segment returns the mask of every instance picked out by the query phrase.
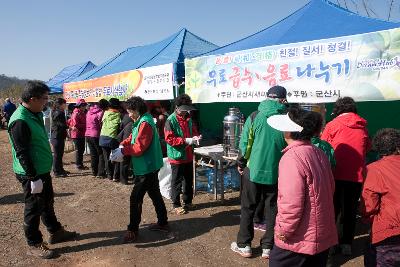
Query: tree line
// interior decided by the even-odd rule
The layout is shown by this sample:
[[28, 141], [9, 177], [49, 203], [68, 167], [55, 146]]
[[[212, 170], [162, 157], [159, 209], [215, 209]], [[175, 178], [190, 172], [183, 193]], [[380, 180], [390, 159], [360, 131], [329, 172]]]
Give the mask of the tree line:
[[3, 74], [0, 74], [0, 98], [4, 99], [8, 97], [15, 99], [18, 99], [22, 93], [23, 87], [27, 80], [24, 79], [20, 79], [16, 77], [10, 77]]

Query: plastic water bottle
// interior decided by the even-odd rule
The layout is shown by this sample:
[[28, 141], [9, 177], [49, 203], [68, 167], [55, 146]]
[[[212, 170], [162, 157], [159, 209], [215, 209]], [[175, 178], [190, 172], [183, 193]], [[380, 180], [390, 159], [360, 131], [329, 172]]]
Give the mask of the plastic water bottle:
[[225, 192], [227, 189], [231, 189], [232, 178], [231, 175], [231, 168], [230, 168], [226, 169], [226, 170], [224, 174], [224, 186]]
[[208, 168], [204, 167], [199, 167], [197, 168], [196, 169], [196, 190], [199, 191], [208, 191]]
[[240, 180], [241, 178], [239, 173], [237, 169], [235, 168], [231, 168], [231, 188], [234, 190], [239, 190], [240, 188]]
[[208, 171], [207, 178], [208, 176], [208, 190], [206, 190], [210, 193], [213, 193], [213, 184], [214, 174], [214, 170], [210, 168]]

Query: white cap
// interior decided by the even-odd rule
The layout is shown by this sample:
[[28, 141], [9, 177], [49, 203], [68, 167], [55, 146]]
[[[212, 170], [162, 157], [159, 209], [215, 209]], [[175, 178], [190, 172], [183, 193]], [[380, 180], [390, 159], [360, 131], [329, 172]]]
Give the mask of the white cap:
[[288, 115], [289, 114], [284, 114], [286, 115], [274, 115], [270, 117], [267, 119], [267, 123], [273, 128], [280, 131], [285, 132], [301, 132], [304, 128], [292, 121]]

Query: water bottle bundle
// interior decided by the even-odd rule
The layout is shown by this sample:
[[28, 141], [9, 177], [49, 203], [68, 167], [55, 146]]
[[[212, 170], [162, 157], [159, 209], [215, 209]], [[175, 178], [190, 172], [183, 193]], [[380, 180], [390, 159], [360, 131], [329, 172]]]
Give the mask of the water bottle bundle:
[[[212, 168], [200, 166], [201, 167], [196, 168], [196, 191], [205, 191], [213, 194], [213, 188], [215, 170]], [[240, 175], [235, 167], [230, 167], [225, 170], [223, 174], [224, 184], [224, 191], [233, 190], [238, 190], [240, 187]], [[217, 192], [220, 193], [221, 191], [221, 170], [218, 170], [217, 183]]]

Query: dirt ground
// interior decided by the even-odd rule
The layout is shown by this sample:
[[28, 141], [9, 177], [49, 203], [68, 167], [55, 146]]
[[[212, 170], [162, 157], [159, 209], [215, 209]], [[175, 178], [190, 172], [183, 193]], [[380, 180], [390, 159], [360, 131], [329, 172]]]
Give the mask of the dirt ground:
[[[237, 192], [228, 193], [224, 202], [213, 200], [213, 196], [205, 193], [196, 195], [194, 199], [195, 210], [181, 216], [169, 214], [171, 233], [166, 234], [149, 231], [146, 225], [155, 222], [156, 216], [150, 200], [146, 195], [144, 202], [142, 222], [138, 241], [133, 244], [122, 244], [121, 239], [128, 222], [128, 210], [131, 185], [124, 185], [107, 180], [93, 178], [89, 172], [78, 173], [71, 162], [73, 158], [72, 152], [64, 156], [65, 168], [73, 173], [69, 178], [53, 178], [55, 194], [55, 209], [59, 220], [68, 229], [77, 231], [81, 234], [78, 240], [59, 244], [52, 246], [60, 256], [51, 260], [42, 260], [26, 256], [27, 247], [23, 233], [23, 200], [22, 189], [12, 172], [10, 147], [6, 131], [0, 130], [0, 164], [1, 176], [0, 199], [0, 266], [268, 266], [268, 261], [260, 259], [261, 250], [258, 246], [261, 233], [257, 231], [253, 244], [254, 258], [244, 259], [230, 251], [230, 244], [236, 237], [240, 216], [239, 196]], [[335, 266], [363, 266], [362, 250], [367, 239], [366, 235], [359, 235], [355, 241], [354, 256], [346, 258], [335, 257]], [[48, 236], [45, 227], [40, 226], [45, 238]], [[171, 209], [170, 201], [166, 200], [167, 209]], [[86, 165], [90, 164], [86, 156]]]

